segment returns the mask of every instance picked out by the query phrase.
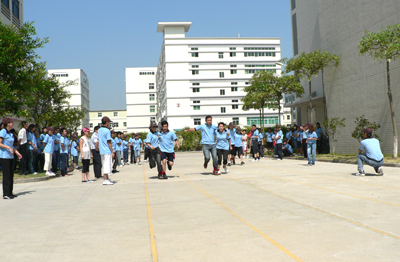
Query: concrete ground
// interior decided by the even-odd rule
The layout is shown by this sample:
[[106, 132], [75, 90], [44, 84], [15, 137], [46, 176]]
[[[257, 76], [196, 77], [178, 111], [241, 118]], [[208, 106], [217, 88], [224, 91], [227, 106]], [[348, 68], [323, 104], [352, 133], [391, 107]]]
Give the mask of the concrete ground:
[[103, 186], [101, 180], [88, 184], [81, 183], [81, 176], [78, 172], [73, 176], [53, 179], [48, 181], [14, 185], [14, 192], [19, 197], [13, 200], [0, 200], [0, 261], [260, 261], [400, 261], [400, 169], [384, 167], [385, 176], [375, 176], [372, 168], [366, 167], [367, 177], [355, 177], [356, 165], [317, 162], [314, 167], [307, 167], [304, 161], [263, 159], [255, 164], [246, 159], [246, 164], [229, 167], [229, 173], [218, 176], [211, 175], [211, 167], [204, 170], [202, 153], [177, 153], [176, 165], [168, 174], [169, 180], [158, 180], [154, 169], [150, 170], [148, 164], [126, 166], [110, 178], [118, 183], [112, 186]]

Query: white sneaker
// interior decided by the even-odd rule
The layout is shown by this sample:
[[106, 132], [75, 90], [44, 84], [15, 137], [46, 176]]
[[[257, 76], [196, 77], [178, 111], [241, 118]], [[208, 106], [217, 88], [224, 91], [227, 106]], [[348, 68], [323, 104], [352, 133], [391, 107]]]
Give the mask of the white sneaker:
[[277, 158], [277, 161], [279, 161], [283, 159]]
[[113, 183], [108, 179], [109, 180], [104, 180], [103, 183], [103, 185], [113, 185]]
[[37, 175], [39, 173], [35, 172], [34, 171], [33, 175]]
[[138, 165], [138, 163], [137, 161], [135, 165]]
[[357, 176], [365, 176], [365, 171], [363, 170], [359, 170], [358, 173], [354, 174]]
[[48, 176], [52, 176], [52, 174], [48, 171], [46, 171], [46, 175]]
[[382, 167], [379, 167], [378, 169], [377, 176], [383, 176], [384, 175]]
[[225, 173], [228, 173], [229, 171], [225, 165], [224, 169]]
[[221, 175], [221, 170], [219, 170], [218, 169], [217, 174]]
[[256, 162], [257, 160], [258, 159], [254, 159], [250, 162]]
[[56, 174], [55, 173], [50, 171], [51, 175], [52, 176], [56, 176]]
[[142, 165], [142, 162], [139, 162], [138, 165]]

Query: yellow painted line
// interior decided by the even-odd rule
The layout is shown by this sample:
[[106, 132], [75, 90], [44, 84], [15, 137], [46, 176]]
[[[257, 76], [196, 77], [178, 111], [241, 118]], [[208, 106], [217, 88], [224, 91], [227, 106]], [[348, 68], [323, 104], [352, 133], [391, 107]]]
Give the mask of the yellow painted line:
[[279, 195], [267, 190], [261, 188], [242, 181], [238, 181], [238, 179], [232, 178], [225, 175], [222, 175], [222, 176], [232, 180], [239, 183], [246, 185], [265, 192], [284, 199], [304, 206], [312, 209], [332, 216], [346, 221], [365, 228], [381, 234], [383, 234], [400, 240], [400, 237], [374, 228], [368, 226], [360, 223], [353, 220], [342, 217], [331, 213], [326, 211], [309, 205], [304, 203], [299, 202], [295, 200]]
[[271, 238], [267, 235], [249, 223], [231, 210], [217, 200], [205, 191], [195, 184], [189, 180], [184, 176], [178, 172], [174, 169], [175, 174], [176, 173], [202, 192], [226, 210], [245, 224], [258, 233], [277, 247], [282, 251], [291, 257], [296, 261], [302, 261], [302, 260], [293, 254]]
[[260, 174], [263, 176], [269, 177], [277, 179], [295, 183], [303, 185], [320, 189], [332, 192], [349, 196], [362, 199], [371, 201], [384, 204], [393, 206], [400, 207], [400, 205], [388, 202], [381, 201], [364, 197], [352, 194], [342, 192], [331, 189], [326, 188], [313, 185], [289, 179], [267, 175], [261, 174], [263, 173], [258, 173], [246, 170], [246, 172], [252, 173], [255, 174]]
[[152, 220], [150, 205], [148, 193], [147, 181], [145, 169], [144, 164], [143, 166], [143, 170], [145, 187], [146, 201], [148, 217], [149, 228], [150, 234], [151, 244], [152, 258], [153, 262], [157, 262], [158, 261], [158, 257], [156, 248], [155, 239], [154, 229], [153, 225]]

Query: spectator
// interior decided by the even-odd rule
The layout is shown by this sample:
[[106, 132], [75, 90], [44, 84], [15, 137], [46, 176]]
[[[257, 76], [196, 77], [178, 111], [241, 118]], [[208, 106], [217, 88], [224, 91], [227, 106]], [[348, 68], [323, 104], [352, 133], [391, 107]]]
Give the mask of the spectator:
[[89, 182], [89, 183], [93, 182], [90, 178], [89, 170], [90, 160], [92, 156], [93, 158], [90, 148], [90, 139], [89, 137], [90, 133], [90, 129], [86, 127], [83, 128], [84, 136], [81, 137], [80, 142], [80, 150], [82, 161], [82, 182]]
[[96, 126], [94, 129], [94, 133], [92, 134], [91, 141], [91, 149], [93, 157], [93, 164], [94, 174], [96, 178], [101, 178], [101, 167], [102, 169], [101, 161], [101, 157], [99, 149], [99, 143], [98, 134], [99, 126]]
[[112, 167], [112, 160], [114, 157], [114, 153], [111, 141], [112, 141], [111, 134], [110, 130], [109, 129], [110, 123], [112, 122], [108, 117], [104, 116], [102, 119], [102, 126], [99, 130], [98, 133], [99, 146], [104, 177], [103, 185], [112, 185], [114, 184], [109, 178], [110, 173], [111, 175]]
[[78, 172], [78, 169], [77, 169], [79, 157], [78, 153], [79, 149], [79, 145], [77, 141], [77, 135], [75, 134], [72, 135], [71, 150], [72, 162], [73, 164], [74, 172]]
[[142, 164], [141, 159], [141, 149], [143, 141], [142, 140], [140, 137], [140, 134], [138, 133], [133, 141], [133, 145], [134, 151], [130, 153], [135, 155], [135, 159], [137, 159], [136, 165], [140, 165]]
[[69, 149], [70, 145], [70, 142], [67, 135], [67, 130], [64, 128], [62, 128], [61, 131], [61, 136], [60, 141], [61, 145], [60, 150], [60, 162], [61, 176], [68, 176], [67, 170], [68, 154]]
[[28, 161], [29, 173], [32, 174], [36, 175], [38, 174], [35, 170], [35, 166], [36, 158], [38, 155], [37, 143], [36, 139], [35, 130], [36, 132], [36, 127], [34, 124], [30, 124], [28, 128], [27, 142], [28, 144]]
[[289, 144], [287, 139], [285, 139], [284, 141], [283, 139], [283, 144], [282, 151], [284, 156], [292, 156], [293, 154], [293, 150], [290, 144]]
[[316, 125], [317, 129], [316, 128], [316, 133], [318, 137], [317, 144], [317, 151], [320, 155], [322, 152], [322, 148], [323, 136], [323, 132], [321, 127], [320, 126], [320, 125], [319, 121]]
[[262, 128], [258, 128], [259, 133], [258, 142], [258, 146], [260, 157], [264, 158], [264, 135], [262, 130], [260, 129]]
[[61, 134], [59, 133], [59, 129], [58, 127], [54, 127], [53, 131], [54, 143], [54, 151], [53, 155], [52, 168], [54, 173], [57, 173], [60, 163], [60, 144]]
[[43, 141], [44, 150], [45, 158], [44, 170], [46, 171], [46, 175], [51, 176], [55, 176], [55, 172], [54, 174], [51, 170], [51, 166], [53, 157], [54, 149], [54, 144], [53, 129], [52, 127], [48, 127], [47, 129], [47, 133]]
[[20, 174], [23, 175], [27, 175], [28, 158], [27, 135], [27, 131], [29, 124], [25, 121], [22, 122], [22, 127], [18, 134], [18, 145], [17, 149], [20, 153], [22, 156], [20, 163]]
[[122, 143], [123, 147], [123, 153], [124, 165], [129, 165], [128, 161], [129, 147], [130, 145], [128, 141], [127, 140], [127, 136], [125, 135], [123, 135], [123, 139]]
[[[363, 162], [373, 167], [378, 176], [384, 175], [382, 167], [384, 163], [384, 157], [381, 150], [379, 140], [372, 137], [372, 128], [367, 128], [361, 131], [364, 133], [364, 137], [360, 144], [359, 150], [357, 156], [358, 167], [358, 171], [357, 176], [365, 176], [365, 170], [364, 172]], [[365, 151], [365, 155], [364, 152], [362, 152]]]
[[[308, 162], [308, 166], [310, 166], [315, 165], [316, 149], [316, 143], [318, 139], [318, 137], [315, 131], [314, 132], [313, 124], [309, 124], [307, 128], [308, 128], [306, 144], [307, 144], [307, 150]], [[311, 155], [312, 153], [312, 157], [311, 159]]]

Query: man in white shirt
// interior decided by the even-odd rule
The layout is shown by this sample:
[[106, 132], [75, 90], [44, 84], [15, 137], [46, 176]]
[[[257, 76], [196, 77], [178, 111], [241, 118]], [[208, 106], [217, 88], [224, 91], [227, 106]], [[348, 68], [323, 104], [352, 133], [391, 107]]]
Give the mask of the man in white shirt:
[[21, 160], [20, 161], [20, 174], [23, 175], [27, 175], [27, 171], [28, 155], [28, 149], [27, 144], [28, 146], [27, 133], [27, 129], [29, 125], [26, 121], [23, 121], [22, 123], [22, 127], [18, 135], [18, 145], [17, 150], [22, 156]]
[[100, 153], [99, 148], [98, 131], [100, 127], [98, 126], [97, 125], [94, 129], [94, 133], [92, 134], [91, 141], [91, 149], [93, 156], [93, 163], [94, 173], [96, 178], [101, 178], [101, 170], [102, 168], [101, 157]]

